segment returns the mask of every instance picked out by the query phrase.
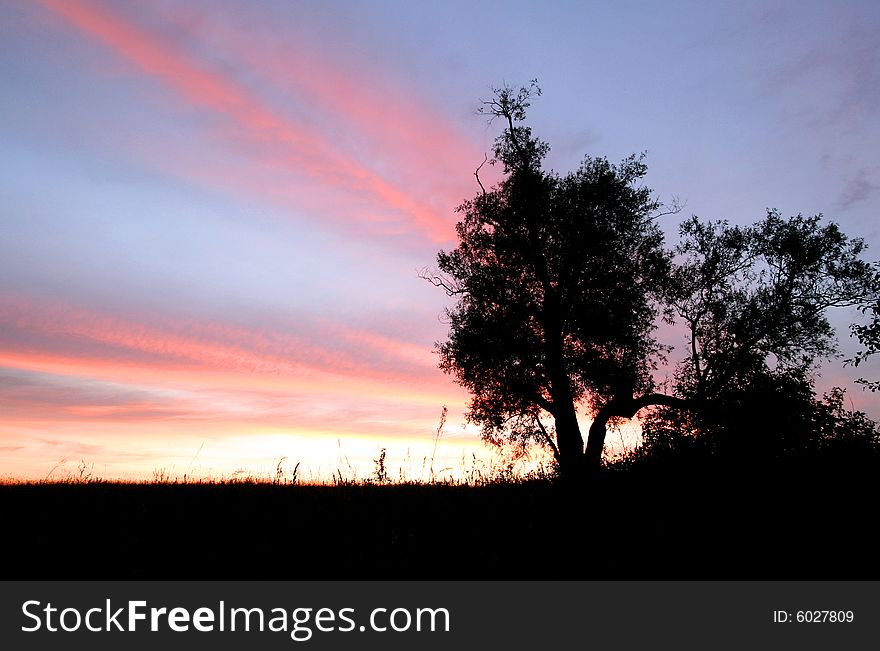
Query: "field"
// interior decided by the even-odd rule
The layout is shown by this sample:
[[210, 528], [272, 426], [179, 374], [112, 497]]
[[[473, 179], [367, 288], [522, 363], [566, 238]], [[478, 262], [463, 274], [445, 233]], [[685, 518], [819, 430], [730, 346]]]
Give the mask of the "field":
[[120, 483], [91, 480], [0, 485], [7, 562], [3, 579], [643, 579], [858, 579], [880, 576], [873, 525], [876, 515], [876, 474], [870, 464], [863, 467], [803, 464], [789, 467], [615, 467], [577, 489], [565, 489], [549, 480], [497, 481], [480, 485], [357, 482], [325, 486], [246, 480], [187, 483], [180, 482]]

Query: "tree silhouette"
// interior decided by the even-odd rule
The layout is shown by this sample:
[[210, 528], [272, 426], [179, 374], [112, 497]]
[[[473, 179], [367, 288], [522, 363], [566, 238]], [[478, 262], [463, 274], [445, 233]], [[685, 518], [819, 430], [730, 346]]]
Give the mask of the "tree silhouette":
[[[668, 298], [675, 317], [688, 328], [688, 354], [676, 370], [672, 395], [615, 396], [600, 409], [591, 425], [587, 453], [594, 465], [600, 461], [608, 417], [632, 417], [642, 407], [658, 405], [700, 411], [704, 423], [708, 414], [719, 414], [735, 395], [754, 394], [757, 386], [768, 396], [781, 387], [811, 387], [810, 373], [818, 362], [837, 352], [836, 334], [826, 315], [831, 308], [861, 306], [877, 285], [877, 274], [860, 256], [866, 247], [861, 239], [850, 239], [833, 223], [823, 224], [821, 216], [783, 218], [778, 211], [770, 210], [764, 219], [749, 227], [732, 226], [724, 222], [703, 222], [694, 216], [680, 226], [681, 241], [675, 251], [676, 262], [669, 276]], [[753, 412], [754, 420], [772, 420]]]
[[861, 239], [850, 239], [833, 223], [823, 224], [820, 216], [783, 218], [777, 211], [769, 211], [764, 219], [749, 227], [731, 226], [723, 222], [701, 223], [695, 216], [681, 225], [682, 243], [676, 248], [681, 262], [672, 273], [674, 285], [672, 304], [690, 331], [690, 353], [679, 375], [678, 389], [686, 396], [707, 400], [727, 386], [748, 383], [754, 373], [763, 372], [771, 365], [776, 369], [810, 369], [819, 360], [837, 352], [835, 332], [826, 315], [830, 308], [860, 306], [877, 278], [870, 265], [859, 257], [866, 247]]
[[688, 472], [684, 466], [710, 465], [716, 469], [747, 467], [756, 472], [763, 468], [779, 468], [781, 463], [819, 461], [827, 473], [834, 470], [827, 465], [840, 460], [851, 470], [859, 463], [869, 464], [876, 460], [880, 445], [880, 434], [875, 423], [865, 413], [845, 408], [845, 390], [836, 387], [817, 400], [813, 379], [802, 369], [766, 369], [754, 373], [749, 383], [729, 385], [701, 409], [681, 410], [666, 408], [650, 412], [642, 422], [643, 445], [628, 455], [627, 461], [659, 464], [668, 471]]
[[[869, 357], [880, 352], [880, 288], [875, 288], [872, 297], [859, 307], [863, 314], [871, 313], [871, 319], [868, 323], [851, 325], [851, 332], [859, 341], [864, 348], [857, 352], [847, 363], [857, 367]], [[861, 378], [856, 381], [866, 386], [872, 391], [880, 391], [880, 379], [873, 380], [865, 378]], [[880, 268], [880, 263], [876, 263], [876, 267]]]
[[458, 300], [448, 312], [450, 338], [439, 346], [441, 368], [473, 393], [468, 418], [481, 426], [488, 441], [543, 442], [551, 448], [563, 475], [577, 475], [582, 471], [584, 445], [576, 414], [582, 400], [595, 410], [620, 392], [649, 392], [653, 387], [652, 373], [661, 349], [653, 337], [658, 309], [657, 295], [666, 288], [670, 263], [656, 219], [660, 207], [647, 188], [637, 185], [647, 170], [641, 159], [633, 156], [614, 166], [603, 158], [586, 158], [577, 171], [561, 176], [541, 168], [549, 147], [521, 124], [531, 99], [541, 91], [534, 85], [523, 89], [500, 88], [484, 106], [484, 113], [507, 124], [494, 145], [494, 162], [502, 164], [507, 178], [458, 208], [463, 217], [456, 227], [460, 242], [455, 251], [438, 253], [439, 272], [428, 278]]
[[[798, 394], [817, 361], [836, 352], [836, 339], [826, 315], [829, 308], [862, 305], [877, 285], [878, 274], [860, 258], [865, 244], [842, 233], [836, 224], [822, 224], [821, 216], [784, 218], [775, 210], [751, 227], [735, 227], [722, 222], [703, 223], [694, 216], [681, 226], [681, 242], [674, 251], [666, 251], [657, 221], [662, 207], [639, 182], [647, 171], [641, 157], [629, 157], [617, 166], [602, 158], [586, 157], [578, 170], [562, 176], [541, 167], [549, 147], [522, 124], [531, 99], [541, 93], [535, 83], [524, 89], [499, 88], [482, 112], [506, 123], [494, 146], [494, 162], [504, 165], [505, 179], [459, 207], [458, 248], [438, 254], [438, 272], [424, 276], [458, 300], [447, 312], [450, 328], [448, 340], [438, 345], [440, 366], [473, 394], [468, 415], [489, 442], [543, 443], [552, 449], [563, 477], [576, 477], [600, 465], [608, 426], [651, 405], [710, 414], [742, 389], [778, 382]], [[653, 376], [666, 350], [654, 333], [660, 317], [685, 323], [690, 347], [667, 393], [659, 392]], [[576, 415], [582, 407], [592, 415], [586, 449]]]

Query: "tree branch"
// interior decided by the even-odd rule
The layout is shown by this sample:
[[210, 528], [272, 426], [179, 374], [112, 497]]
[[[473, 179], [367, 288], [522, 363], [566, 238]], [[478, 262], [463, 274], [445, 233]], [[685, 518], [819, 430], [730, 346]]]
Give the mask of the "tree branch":
[[534, 402], [543, 410], [555, 416], [555, 407], [552, 402], [540, 395], [534, 395]]
[[481, 190], [482, 195], [486, 195], [487, 193], [483, 185], [479, 176], [480, 169], [488, 162], [488, 154], [484, 154], [484, 160], [476, 169], [473, 173], [479, 186]]
[[687, 201], [683, 201], [677, 196], [673, 196], [671, 204], [668, 210], [662, 211], [653, 215], [653, 219], [658, 219], [661, 217], [669, 215], [677, 214], [683, 211], [687, 204]]
[[635, 398], [629, 397], [615, 398], [606, 403], [597, 413], [590, 427], [585, 455], [591, 466], [598, 467], [603, 452], [607, 429], [607, 423], [613, 417], [632, 418], [643, 408], [656, 405], [687, 409], [693, 408], [693, 401], [661, 393], [651, 393]]
[[443, 289], [448, 296], [453, 296], [466, 293], [466, 290], [453, 280], [444, 277], [436, 273], [430, 272], [427, 267], [417, 271], [417, 276], [422, 279], [427, 281], [434, 286]]
[[539, 415], [535, 412], [533, 415], [536, 422], [546, 441], [551, 448], [554, 456], [554, 459], [558, 462], [560, 458], [559, 451], [555, 443], [549, 435], [540, 419]]

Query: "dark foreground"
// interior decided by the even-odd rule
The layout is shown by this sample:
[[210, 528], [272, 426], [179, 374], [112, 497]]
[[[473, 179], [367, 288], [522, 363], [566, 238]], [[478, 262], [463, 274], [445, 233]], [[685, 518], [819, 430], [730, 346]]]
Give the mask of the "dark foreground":
[[76, 483], [0, 486], [4, 545], [4, 579], [514, 579], [864, 579], [880, 577], [880, 556], [875, 535], [877, 476], [871, 468], [792, 467], [784, 468], [633, 469], [610, 471], [573, 493], [547, 481], [477, 487], [432, 485], [288, 486], [256, 483], [200, 484], [152, 484]]

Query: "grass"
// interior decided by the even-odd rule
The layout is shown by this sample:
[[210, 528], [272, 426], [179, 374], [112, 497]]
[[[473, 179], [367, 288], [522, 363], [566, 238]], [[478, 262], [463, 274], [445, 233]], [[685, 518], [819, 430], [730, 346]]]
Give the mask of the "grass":
[[470, 474], [422, 479], [390, 477], [380, 450], [373, 474], [358, 477], [346, 466], [325, 482], [305, 482], [300, 465], [280, 457], [274, 472], [257, 476], [242, 472], [219, 478], [176, 477], [159, 470], [152, 480], [125, 482], [103, 480], [84, 462], [65, 474], [57, 469], [48, 480], [0, 484], [0, 503], [8, 552], [4, 579], [352, 579], [497, 579], [520, 578], [565, 579], [876, 579], [880, 566], [874, 540], [877, 464], [735, 465], [651, 463], [616, 463], [580, 489], [563, 489], [545, 468], [532, 474], [518, 473], [512, 462], [469, 466]]
[[[355, 485], [407, 485], [480, 486], [499, 483], [518, 483], [536, 480], [549, 480], [553, 478], [555, 470], [548, 457], [525, 454], [499, 449], [489, 456], [480, 458], [474, 453], [467, 455], [464, 451], [454, 467], [434, 468], [436, 450], [420, 459], [413, 459], [408, 453], [395, 472], [387, 462], [387, 448], [379, 448], [371, 472], [359, 471], [349, 460], [340, 447], [338, 466], [332, 470], [314, 471], [300, 461], [284, 456], [275, 459], [272, 470], [260, 472], [242, 468], [226, 474], [200, 473], [192, 472], [192, 461], [183, 473], [167, 467], [154, 469], [150, 478], [123, 479], [104, 477], [94, 469], [94, 463], [81, 459], [75, 463], [67, 459], [60, 460], [40, 479], [0, 478], [0, 485], [31, 484], [79, 484], [94, 483], [117, 484], [202, 484], [211, 485], [245, 483], [328, 486]], [[439, 427], [434, 440], [435, 445], [440, 432]]]

